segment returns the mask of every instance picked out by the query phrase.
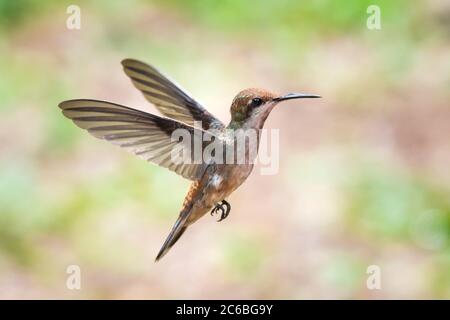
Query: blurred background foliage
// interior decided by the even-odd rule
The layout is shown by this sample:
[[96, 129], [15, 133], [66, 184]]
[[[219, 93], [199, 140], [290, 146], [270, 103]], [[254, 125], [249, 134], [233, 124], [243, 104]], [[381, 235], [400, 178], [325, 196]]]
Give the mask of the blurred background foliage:
[[[450, 6], [444, 0], [415, 1], [294, 1], [182, 0], [154, 1], [0, 1], [0, 238], [0, 298], [413, 298], [450, 298], [450, 122], [450, 64], [449, 55]], [[168, 256], [156, 265], [152, 261], [178, 213], [188, 182], [165, 170], [146, 163], [86, 134], [62, 116], [56, 104], [65, 99], [82, 97], [108, 100], [155, 112], [121, 71], [120, 60], [128, 57], [142, 59], [162, 69], [224, 120], [229, 120], [228, 109], [232, 97], [244, 87], [263, 87], [282, 92], [301, 91], [322, 94], [323, 100], [303, 102], [301, 107], [291, 103], [276, 109], [267, 122], [267, 128], [280, 128], [280, 167], [277, 176], [261, 176], [257, 167], [250, 179], [230, 198], [233, 208], [229, 219], [217, 225], [209, 215], [191, 228]], [[73, 263], [82, 269], [82, 291], [66, 289], [66, 268]], [[367, 266], [379, 265], [382, 272], [382, 290], [366, 289]], [[374, 4], [381, 6], [382, 30], [366, 29], [367, 7]], [[81, 30], [66, 29], [67, 7], [76, 3], [81, 9]]]

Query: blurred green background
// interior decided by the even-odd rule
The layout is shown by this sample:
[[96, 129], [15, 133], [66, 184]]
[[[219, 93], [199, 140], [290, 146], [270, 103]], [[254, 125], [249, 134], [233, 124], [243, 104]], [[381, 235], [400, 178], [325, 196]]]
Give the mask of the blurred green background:
[[[327, 298], [450, 298], [450, 6], [448, 1], [300, 1], [291, 0], [265, 1], [173, 1], [0, 1], [0, 299], [9, 298], [225, 298], [269, 298], [280, 299]], [[148, 104], [123, 73], [119, 62], [124, 58], [136, 58], [153, 64], [178, 81], [223, 121], [229, 121], [228, 109], [233, 96], [244, 87], [262, 87], [281, 92], [300, 91], [321, 94], [323, 100], [288, 103], [274, 110], [265, 127], [280, 128], [280, 170], [276, 176], [261, 176], [257, 168], [247, 182], [229, 198], [233, 210], [228, 219], [218, 224], [208, 215], [191, 228], [159, 264], [152, 261], [176, 218], [189, 182], [166, 170], [147, 163], [80, 130], [62, 115], [56, 104], [70, 98], [99, 98], [154, 112], [154, 107]], [[66, 267], [73, 264], [81, 266], [81, 290], [66, 289]], [[66, 29], [67, 7], [76, 3], [81, 9], [81, 30]], [[373, 3], [381, 7], [381, 30], [368, 30], [366, 8]], [[381, 269], [381, 290], [366, 289], [367, 266], [378, 265]]]

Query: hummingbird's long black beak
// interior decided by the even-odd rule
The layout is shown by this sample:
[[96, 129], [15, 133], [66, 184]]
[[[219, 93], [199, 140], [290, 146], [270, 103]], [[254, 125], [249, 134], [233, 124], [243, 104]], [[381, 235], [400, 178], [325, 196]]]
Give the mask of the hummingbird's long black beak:
[[299, 93], [291, 93], [275, 98], [272, 100], [278, 102], [287, 100], [305, 98], [320, 98], [322, 97], [318, 95]]

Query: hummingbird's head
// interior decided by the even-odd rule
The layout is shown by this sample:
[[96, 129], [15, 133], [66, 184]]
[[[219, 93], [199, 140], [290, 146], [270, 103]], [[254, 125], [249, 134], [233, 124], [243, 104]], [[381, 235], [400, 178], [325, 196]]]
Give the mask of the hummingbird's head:
[[236, 97], [234, 98], [230, 109], [232, 121], [236, 126], [244, 127], [242, 126], [257, 128], [262, 128], [263, 125], [269, 114], [276, 105], [281, 102], [287, 100], [305, 98], [321, 98], [317, 95], [296, 93], [291, 93], [284, 95], [280, 95], [266, 90], [254, 88], [246, 89], [238, 93]]

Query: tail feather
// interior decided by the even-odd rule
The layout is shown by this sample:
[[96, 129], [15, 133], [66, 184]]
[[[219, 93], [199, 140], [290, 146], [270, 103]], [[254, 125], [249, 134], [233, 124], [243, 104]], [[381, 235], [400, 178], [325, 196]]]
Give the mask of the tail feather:
[[185, 231], [187, 229], [186, 220], [187, 220], [185, 215], [181, 214], [180, 215], [180, 216], [173, 227], [171, 231], [160, 250], [155, 260], [155, 262], [156, 262], [162, 258], [178, 240]]

